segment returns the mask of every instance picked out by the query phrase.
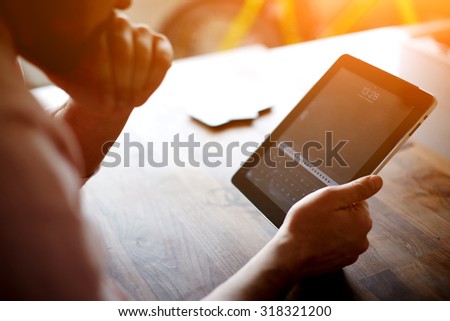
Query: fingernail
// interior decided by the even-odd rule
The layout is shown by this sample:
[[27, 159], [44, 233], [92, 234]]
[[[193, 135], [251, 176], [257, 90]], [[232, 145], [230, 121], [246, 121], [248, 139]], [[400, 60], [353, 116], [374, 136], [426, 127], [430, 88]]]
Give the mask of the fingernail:
[[383, 182], [381, 177], [376, 175], [374, 175], [369, 178], [369, 184], [371, 185], [372, 189], [377, 190], [381, 189]]

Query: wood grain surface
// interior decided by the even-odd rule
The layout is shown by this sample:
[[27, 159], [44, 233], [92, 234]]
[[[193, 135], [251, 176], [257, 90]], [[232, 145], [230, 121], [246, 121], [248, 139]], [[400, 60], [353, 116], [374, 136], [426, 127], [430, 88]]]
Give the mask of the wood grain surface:
[[[162, 168], [138, 165], [139, 149], [133, 148], [131, 154], [131, 167], [104, 168], [84, 186], [83, 195], [86, 216], [93, 222], [105, 244], [107, 267], [111, 275], [134, 300], [196, 300], [203, 297], [238, 270], [272, 238], [277, 230], [231, 185], [230, 178], [245, 157], [237, 150], [233, 151], [231, 164], [217, 167], [195, 166], [178, 167], [173, 164]], [[304, 279], [292, 291], [286, 299], [298, 300], [450, 300], [450, 161], [435, 154], [420, 144], [412, 143], [400, 151], [380, 173], [385, 182], [383, 190], [369, 202], [374, 223], [370, 237], [371, 247], [355, 264], [335, 273]], [[254, 122], [239, 122], [216, 130], [210, 129], [188, 118], [180, 109], [155, 101], [145, 108], [135, 111], [124, 131], [131, 140], [144, 144], [154, 142], [153, 157], [162, 157], [162, 142], [171, 142], [177, 133], [184, 141], [192, 133], [201, 144], [213, 141], [225, 146], [233, 142], [261, 141], [286, 112], [277, 110]], [[196, 150], [194, 156], [201, 161], [201, 150]]]

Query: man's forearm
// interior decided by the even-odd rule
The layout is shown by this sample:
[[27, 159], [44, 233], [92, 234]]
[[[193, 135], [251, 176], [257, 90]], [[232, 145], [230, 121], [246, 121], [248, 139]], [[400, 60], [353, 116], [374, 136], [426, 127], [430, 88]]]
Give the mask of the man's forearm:
[[96, 172], [108, 150], [109, 147], [107, 143], [115, 141], [123, 129], [130, 115], [132, 110], [125, 112], [117, 113], [109, 115], [105, 115], [101, 113], [97, 113], [78, 105], [71, 100], [53, 113], [54, 117], [63, 118], [72, 129], [79, 143], [85, 163], [85, 170], [82, 177], [87, 178]]
[[280, 258], [281, 253], [275, 242], [271, 242], [245, 265], [242, 269], [208, 295], [204, 300], [280, 300], [284, 299], [291, 289], [296, 280], [295, 276], [283, 266], [283, 259]]

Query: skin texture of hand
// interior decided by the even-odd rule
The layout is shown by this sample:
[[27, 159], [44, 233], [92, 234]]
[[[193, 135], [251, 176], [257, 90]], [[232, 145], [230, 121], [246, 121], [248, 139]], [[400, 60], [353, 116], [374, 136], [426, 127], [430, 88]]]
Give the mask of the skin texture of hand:
[[360, 254], [366, 251], [369, 245], [367, 237], [372, 225], [366, 200], [378, 192], [382, 186], [382, 179], [378, 176], [369, 176], [344, 185], [325, 188], [309, 195], [293, 206], [275, 237], [251, 260], [237, 273], [208, 296], [207, 300], [260, 300], [283, 299], [300, 278], [314, 274], [320, 274], [340, 269], [355, 262]]
[[71, 126], [80, 144], [86, 168], [82, 176], [87, 177], [96, 171], [106, 152], [105, 143], [114, 141], [122, 130], [133, 108], [142, 105], [157, 88], [161, 83], [171, 65], [173, 54], [170, 43], [164, 36], [152, 32], [147, 26], [131, 24], [124, 16], [114, 14], [107, 25], [107, 29], [82, 58], [78, 66], [72, 71], [60, 74], [47, 72], [50, 79], [68, 93], [71, 98], [67, 103], [53, 114], [57, 117], [61, 117]]

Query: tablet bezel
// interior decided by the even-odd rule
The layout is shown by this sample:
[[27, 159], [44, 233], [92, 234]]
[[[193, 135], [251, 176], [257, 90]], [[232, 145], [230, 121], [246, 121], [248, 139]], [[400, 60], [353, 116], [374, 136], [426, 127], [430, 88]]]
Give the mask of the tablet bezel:
[[275, 227], [280, 227], [284, 220], [286, 213], [274, 202], [247, 178], [246, 174], [254, 165], [258, 161], [264, 158], [264, 151], [269, 149], [269, 145], [277, 141], [283, 132], [292, 124], [324, 87], [337, 73], [340, 69], [344, 68], [388, 91], [401, 98], [408, 106], [412, 106], [413, 110], [403, 122], [398, 126], [354, 176], [351, 180], [367, 175], [378, 173], [387, 162], [428, 116], [436, 105], [436, 100], [432, 95], [412, 84], [352, 56], [345, 54], [338, 59], [322, 77], [299, 102], [288, 115], [276, 128], [240, 168], [232, 179], [232, 183], [264, 214]]

